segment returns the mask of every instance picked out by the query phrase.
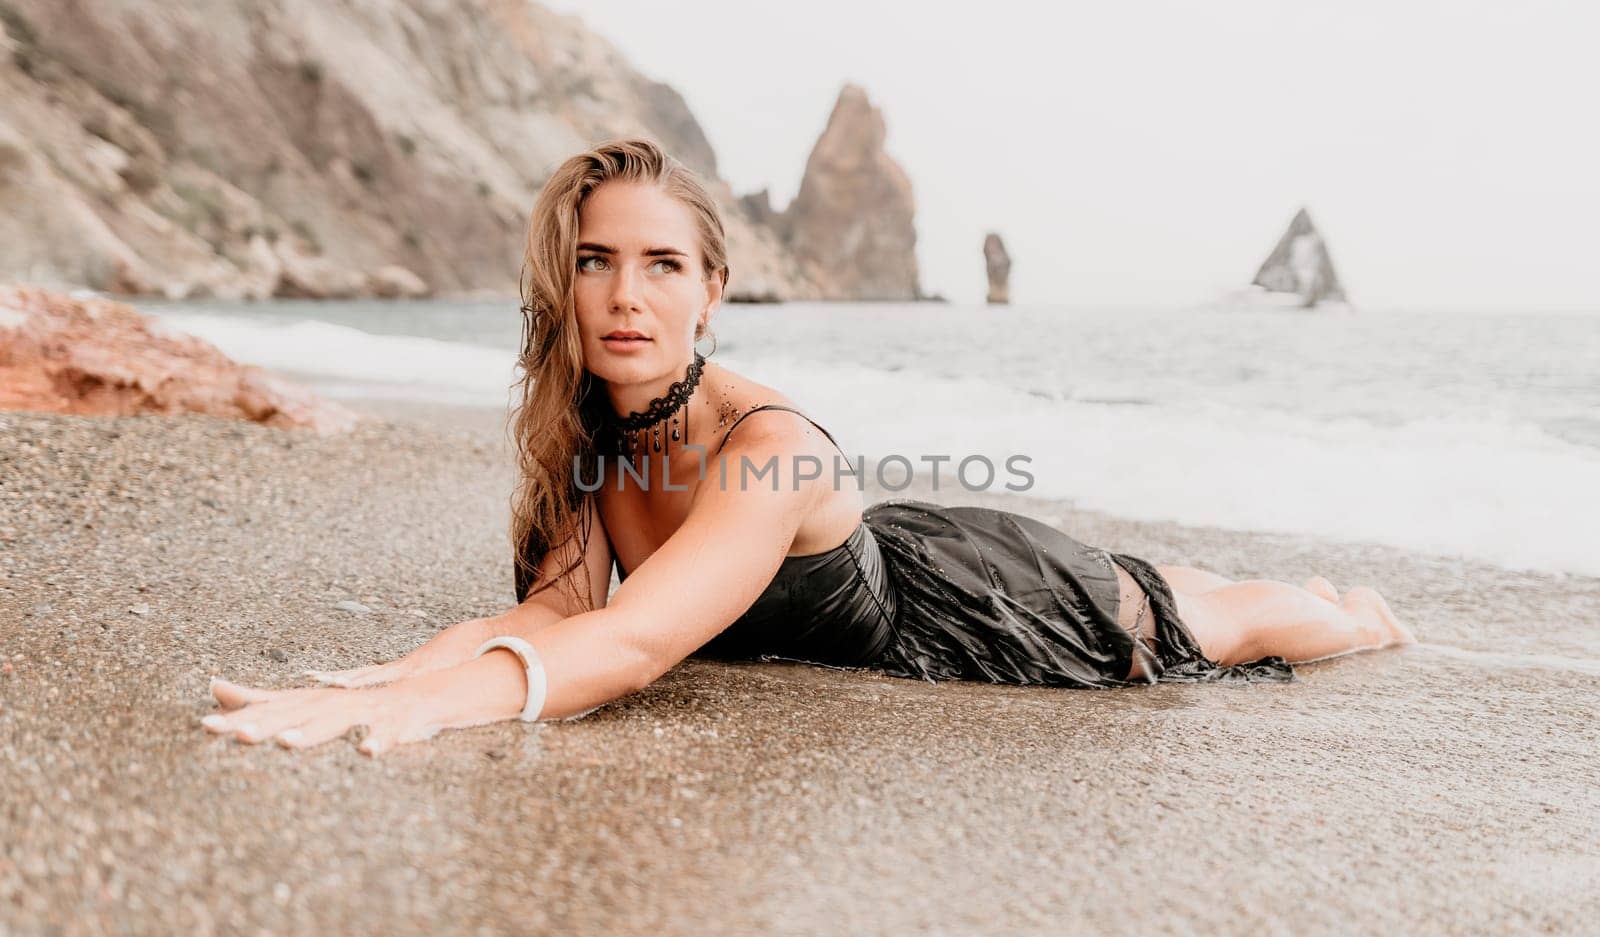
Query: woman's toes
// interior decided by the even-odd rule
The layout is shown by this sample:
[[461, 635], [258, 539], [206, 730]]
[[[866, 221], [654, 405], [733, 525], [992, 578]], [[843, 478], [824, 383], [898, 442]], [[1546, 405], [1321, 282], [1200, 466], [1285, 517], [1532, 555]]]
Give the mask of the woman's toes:
[[1346, 592], [1344, 604], [1348, 607], [1354, 607], [1360, 609], [1380, 622], [1390, 643], [1395, 644], [1414, 644], [1418, 642], [1411, 629], [1399, 620], [1380, 593], [1370, 587], [1356, 586]]
[[1385, 599], [1379, 594], [1374, 591], [1375, 605], [1393, 637], [1394, 643], [1402, 645], [1419, 643], [1411, 629], [1406, 625], [1395, 615]]
[[1390, 619], [1391, 625], [1394, 630], [1396, 637], [1396, 643], [1404, 645], [1409, 644], [1415, 644], [1419, 643], [1413, 631], [1405, 624], [1391, 614]]
[[1337, 603], [1341, 601], [1338, 591], [1330, 581], [1321, 576], [1313, 576], [1306, 582], [1304, 587], [1309, 591], [1331, 602]]

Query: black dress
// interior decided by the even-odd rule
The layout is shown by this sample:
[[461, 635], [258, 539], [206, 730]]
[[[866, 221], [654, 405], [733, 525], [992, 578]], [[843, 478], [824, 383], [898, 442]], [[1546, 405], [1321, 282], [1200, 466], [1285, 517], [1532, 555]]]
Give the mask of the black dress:
[[[1145, 641], [1146, 678], [1133, 682], [1291, 680], [1293, 668], [1279, 656], [1228, 667], [1207, 659], [1179, 616], [1170, 587], [1149, 562], [1085, 545], [1051, 526], [1024, 515], [978, 506], [946, 506], [918, 500], [885, 500], [868, 507], [861, 522], [841, 545], [819, 554], [786, 557], [766, 589], [743, 615], [696, 652], [696, 656], [732, 660], [794, 660], [841, 668], [868, 668], [907, 678], [1098, 688], [1128, 685], [1136, 651], [1134, 635], [1118, 624], [1120, 590], [1113, 562], [1125, 569], [1147, 594], [1155, 624], [1154, 640]], [[770, 404], [749, 410], [782, 409], [810, 418], [788, 406]]]

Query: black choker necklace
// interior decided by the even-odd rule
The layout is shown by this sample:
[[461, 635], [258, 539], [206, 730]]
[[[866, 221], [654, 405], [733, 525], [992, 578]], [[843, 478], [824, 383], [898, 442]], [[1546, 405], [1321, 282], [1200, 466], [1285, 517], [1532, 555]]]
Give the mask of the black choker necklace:
[[[655, 453], [662, 450], [662, 423], [671, 417], [670, 441], [679, 441], [687, 437], [687, 413], [684, 409], [700, 379], [705, 358], [696, 351], [684, 379], [671, 384], [665, 394], [650, 401], [645, 410], [631, 413], [624, 417], [614, 418], [614, 427], [617, 438], [617, 452], [631, 457], [643, 447], [634, 439], [634, 434], [642, 430], [650, 429]], [[680, 411], [683, 411], [684, 428], [680, 429]]]

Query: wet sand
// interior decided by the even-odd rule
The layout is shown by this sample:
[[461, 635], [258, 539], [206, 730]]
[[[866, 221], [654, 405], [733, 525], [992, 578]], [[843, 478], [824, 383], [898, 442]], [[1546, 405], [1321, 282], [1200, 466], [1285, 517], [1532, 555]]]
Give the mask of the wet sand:
[[[1600, 792], [1594, 784], [1600, 692], [1600, 580], [1499, 570], [1375, 546], [1112, 519], [1053, 502], [995, 495], [1098, 546], [1238, 576], [1373, 584], [1425, 643], [1302, 666], [1290, 685], [1169, 685], [1102, 692], [927, 683], [789, 664], [686, 662], [653, 686], [576, 722], [457, 730], [370, 760], [343, 739], [305, 753], [222, 740], [201, 730], [211, 674], [264, 686], [302, 685], [298, 672], [393, 659], [448, 623], [505, 609], [512, 594], [504, 514], [511, 470], [494, 413], [368, 405], [391, 418], [334, 441], [203, 418], [106, 420], [0, 413], [0, 933], [558, 932], [580, 934], [833, 933], [1584, 933], [1600, 913]], [[917, 490], [891, 494], [982, 504], [979, 494]], [[351, 598], [372, 609], [357, 615], [333, 607]]]

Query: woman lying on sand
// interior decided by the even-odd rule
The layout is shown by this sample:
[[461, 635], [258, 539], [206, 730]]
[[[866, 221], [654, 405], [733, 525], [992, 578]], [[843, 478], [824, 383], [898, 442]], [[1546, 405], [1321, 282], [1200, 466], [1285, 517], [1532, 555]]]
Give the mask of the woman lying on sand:
[[[1191, 567], [1163, 566], [1086, 545], [1031, 517], [986, 508], [888, 500], [864, 509], [857, 466], [783, 394], [706, 360], [696, 349], [720, 303], [729, 272], [719, 212], [695, 175], [650, 142], [625, 139], [568, 159], [538, 195], [527, 244], [521, 401], [514, 418], [521, 467], [513, 520], [518, 605], [500, 615], [458, 623], [395, 662], [312, 676], [331, 686], [270, 691], [213, 680], [213, 693], [229, 713], [206, 716], [205, 728], [253, 743], [273, 738], [288, 748], [312, 747], [367, 725], [361, 751], [372, 755], [441, 731], [509, 719], [574, 718], [648, 685], [691, 654], [732, 659], [789, 659], [909, 677], [1099, 688], [1171, 680], [1290, 679], [1290, 663], [1415, 641], [1375, 590], [1355, 586], [1341, 595], [1320, 576], [1301, 586], [1270, 580], [1235, 581]], [[607, 599], [613, 561], [624, 581]]]

